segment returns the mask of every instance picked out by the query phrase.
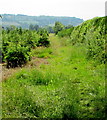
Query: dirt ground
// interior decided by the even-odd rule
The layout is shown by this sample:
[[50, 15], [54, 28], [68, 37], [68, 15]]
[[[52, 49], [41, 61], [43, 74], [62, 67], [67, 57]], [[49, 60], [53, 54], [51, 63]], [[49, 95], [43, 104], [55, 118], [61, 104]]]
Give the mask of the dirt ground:
[[46, 58], [41, 58], [33, 57], [31, 61], [30, 61], [25, 65], [24, 65], [21, 67], [11, 68], [7, 69], [6, 66], [6, 64], [2, 64], [0, 65], [1, 67], [1, 72], [0, 70], [1, 76], [1, 81], [7, 80], [7, 78], [8, 78], [15, 73], [19, 71], [23, 68], [29, 68], [34, 67], [39, 68], [41, 64], [49, 64]]

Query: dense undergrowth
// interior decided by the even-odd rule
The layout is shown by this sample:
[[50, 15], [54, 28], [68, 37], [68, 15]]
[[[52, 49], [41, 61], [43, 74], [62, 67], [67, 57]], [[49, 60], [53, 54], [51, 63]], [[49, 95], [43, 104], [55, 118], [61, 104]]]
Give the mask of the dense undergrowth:
[[[3, 98], [2, 96], [3, 101], [2, 108], [3, 114], [3, 118], [47, 118], [52, 119], [60, 118], [65, 119], [72, 118], [76, 119], [77, 118], [85, 118], [83, 119], [92, 118], [97, 118], [104, 119], [105, 117], [106, 104], [105, 97], [105, 62], [100, 62], [100, 64], [97, 64], [95, 59], [87, 60], [87, 45], [79, 42], [72, 46], [70, 43], [72, 39], [68, 37], [58, 38], [60, 37], [53, 35], [55, 34], [50, 34], [49, 41], [50, 39], [51, 46], [47, 48], [40, 47], [32, 50], [31, 54], [36, 57], [43, 58], [47, 60], [49, 64], [42, 64], [39, 66], [34, 66], [27, 68], [23, 68], [12, 76], [2, 83], [3, 89]], [[75, 29], [78, 28], [74, 28], [74, 32], [76, 35]], [[78, 41], [79, 39], [74, 38]], [[35, 58], [34, 62], [37, 60]], [[77, 37], [78, 35], [74, 36]]]

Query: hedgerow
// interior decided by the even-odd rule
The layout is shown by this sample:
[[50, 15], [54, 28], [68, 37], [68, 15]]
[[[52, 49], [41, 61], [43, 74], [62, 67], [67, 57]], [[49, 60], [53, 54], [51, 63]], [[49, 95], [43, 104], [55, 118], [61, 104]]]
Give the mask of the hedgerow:
[[105, 31], [107, 31], [105, 27], [106, 19], [106, 17], [95, 17], [95, 18], [88, 20], [79, 25], [80, 26], [73, 27], [69, 29], [65, 29], [59, 32], [58, 31], [58, 36], [61, 37], [66, 37], [66, 36], [70, 37], [69, 44], [73, 45], [80, 44], [84, 44], [86, 46], [87, 50], [87, 59], [92, 59], [96, 60], [101, 63], [105, 63], [107, 60], [107, 53], [105, 52], [106, 40], [107, 32]]

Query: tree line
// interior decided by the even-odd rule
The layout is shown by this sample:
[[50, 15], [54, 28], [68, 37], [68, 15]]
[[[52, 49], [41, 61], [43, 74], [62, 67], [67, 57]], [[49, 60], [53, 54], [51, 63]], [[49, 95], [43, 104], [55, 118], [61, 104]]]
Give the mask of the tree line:
[[40, 26], [36, 24], [37, 25], [30, 24], [29, 26], [29, 30], [34, 30], [38, 31], [40, 29], [45, 29], [50, 33], [55, 33], [56, 34], [60, 31], [65, 29], [72, 28], [74, 26], [72, 25], [68, 25], [66, 26], [61, 23], [62, 22], [56, 21], [54, 26], [50, 26], [40, 27]]

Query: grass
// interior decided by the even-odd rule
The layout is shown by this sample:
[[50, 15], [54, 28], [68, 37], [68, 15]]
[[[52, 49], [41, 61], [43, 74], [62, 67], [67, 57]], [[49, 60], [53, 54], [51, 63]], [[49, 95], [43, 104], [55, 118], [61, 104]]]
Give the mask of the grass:
[[55, 118], [61, 118], [65, 119], [70, 118], [104, 118], [105, 116], [105, 89], [105, 72], [105, 68], [104, 64], [102, 64], [95, 66], [93, 61], [88, 61], [86, 58], [86, 50], [85, 46], [71, 46], [68, 44], [62, 44], [64, 40], [55, 36], [50, 34], [51, 47], [47, 48], [38, 48], [31, 53], [37, 57], [39, 57], [44, 54], [43, 58], [46, 57], [49, 64], [41, 64], [39, 68], [35, 67], [29, 68], [24, 68], [19, 72], [16, 73], [7, 80], [3, 82], [3, 107], [2, 105], [3, 113], [3, 118]]
[[34, 56], [40, 58], [48, 58], [52, 57], [52, 49], [50, 48], [43, 47], [39, 47], [37, 48], [32, 50], [32, 54], [31, 52], [32, 56]]

